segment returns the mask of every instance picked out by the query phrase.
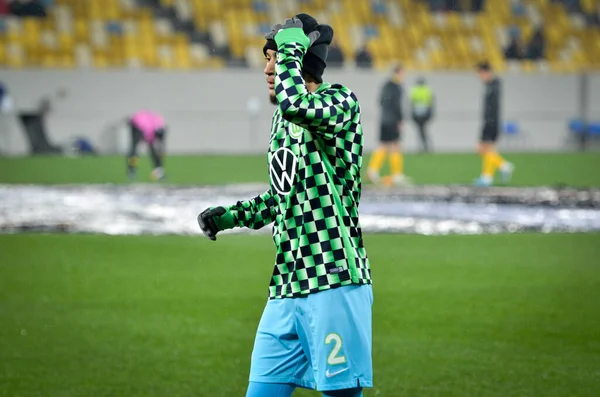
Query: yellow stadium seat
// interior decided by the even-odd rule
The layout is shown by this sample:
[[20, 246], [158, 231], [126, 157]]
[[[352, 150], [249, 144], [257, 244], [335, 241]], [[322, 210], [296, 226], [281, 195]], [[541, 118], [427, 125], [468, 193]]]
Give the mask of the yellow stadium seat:
[[591, 13], [595, 12], [599, 4], [594, 0], [581, 0], [581, 4], [583, 11], [587, 13]]
[[530, 60], [526, 60], [521, 62], [521, 70], [524, 72], [530, 73], [535, 71], [536, 69], [536, 63]]
[[23, 48], [20, 44], [14, 43], [9, 43], [6, 47], [6, 65], [11, 68], [15, 69], [19, 69], [25, 66], [25, 62], [26, 60], [25, 56], [25, 52]]
[[429, 53], [432, 66], [437, 69], [442, 69], [447, 68], [448, 64], [444, 51], [440, 49], [435, 49], [437, 50], [433, 50]]
[[192, 65], [190, 56], [189, 51], [189, 47], [185, 47], [181, 48], [176, 48], [174, 53], [175, 59], [175, 64], [178, 69], [186, 70], [190, 69]]
[[42, 57], [41, 62], [41, 66], [47, 68], [57, 68], [59, 65], [59, 59], [58, 54], [51, 52], [46, 52]]
[[390, 63], [390, 61], [373, 57], [373, 67], [375, 70], [382, 71], [388, 71]]
[[226, 65], [225, 61], [221, 58], [215, 57], [211, 57], [213, 58], [210, 58], [207, 64], [208, 67], [212, 69], [223, 69]]
[[104, 69], [108, 68], [109, 64], [107, 55], [102, 54], [94, 54], [93, 59], [93, 66], [98, 69]]
[[0, 65], [2, 65], [6, 63], [6, 61], [7, 53], [6, 55], [8, 43], [0, 36]]
[[[122, 37], [116, 35], [104, 44], [106, 48], [90, 57], [96, 67], [123, 67], [140, 63], [144, 66], [173, 69], [224, 67], [224, 59], [209, 56], [204, 48], [201, 56], [185, 34], [172, 32], [171, 21], [155, 19], [152, 8], [137, 5], [135, 0], [54, 0], [59, 8], [50, 10], [48, 17], [43, 19], [24, 19], [8, 18], [7, 29], [0, 39], [0, 63], [14, 67], [37, 66], [71, 68], [77, 63], [86, 64], [75, 57], [80, 46], [102, 47], [106, 33], [105, 22], [110, 21], [122, 22], [125, 29]], [[371, 50], [376, 68], [398, 61], [417, 69], [470, 69], [476, 61], [487, 57], [496, 68], [505, 68], [499, 33], [512, 25], [520, 26], [525, 43], [532, 34], [533, 27], [528, 19], [513, 16], [509, 1], [487, 1], [485, 11], [472, 17], [466, 17], [460, 13], [432, 14], [424, 1], [402, 0], [384, 2], [391, 12], [375, 15], [371, 0], [309, 0], [301, 8], [334, 26], [336, 43], [348, 59], [352, 59], [365, 38], [365, 27], [376, 26], [378, 36], [368, 40], [367, 46]], [[179, 7], [185, 2], [189, 7], [189, 14], [198, 30], [210, 33], [216, 46], [227, 45], [232, 55], [241, 58], [253, 57], [248, 49], [261, 47], [263, 39], [259, 31], [260, 24], [271, 24], [274, 15], [287, 15], [295, 9], [293, 1], [265, 0], [269, 11], [255, 11], [254, 0], [160, 0], [163, 6]], [[585, 67], [597, 67], [600, 63], [600, 29], [575, 29], [563, 5], [545, 0], [524, 0], [528, 6], [535, 7], [543, 18], [550, 69], [566, 72]], [[595, 9], [597, 0], [581, 0], [582, 7], [589, 12]], [[429, 48], [430, 37], [440, 36], [442, 45], [438, 48]], [[573, 52], [572, 61], [560, 60], [564, 50]], [[522, 70], [536, 72], [538, 67], [524, 62]], [[57, 44], [49, 45], [47, 37], [53, 37]], [[423, 55], [424, 49], [431, 52], [429, 60]], [[572, 38], [578, 39], [580, 45], [573, 44]]]

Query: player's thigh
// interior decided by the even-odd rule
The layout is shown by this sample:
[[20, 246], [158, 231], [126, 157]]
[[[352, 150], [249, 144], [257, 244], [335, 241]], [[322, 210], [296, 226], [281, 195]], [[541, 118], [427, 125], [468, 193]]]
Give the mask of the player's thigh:
[[130, 139], [131, 145], [130, 150], [130, 154], [134, 154], [136, 151], [139, 144], [143, 139], [143, 135], [142, 131], [137, 128], [133, 123], [129, 123], [130, 133]]
[[331, 391], [327, 391], [323, 392], [323, 397], [363, 397], [362, 388], [351, 388], [353, 389], [348, 389]]
[[372, 287], [368, 285], [358, 286], [352, 285], [321, 292], [309, 296], [299, 315], [300, 330], [299, 334], [309, 353], [312, 367], [318, 390], [340, 390], [372, 386], [372, 306], [373, 300]]
[[[251, 358], [250, 381], [253, 382], [293, 384], [304, 387], [312, 387], [312, 374], [308, 373], [309, 366], [296, 330], [295, 307], [293, 299], [276, 299], [268, 301], [263, 312], [257, 331]], [[304, 378], [307, 374], [311, 375], [309, 379]]]
[[247, 390], [246, 397], [291, 397], [295, 389], [295, 386], [290, 384], [272, 383], [250, 382]]
[[132, 122], [129, 123], [131, 141], [136, 143], [142, 140], [143, 140], [143, 132]]
[[423, 117], [418, 119], [417, 124], [419, 131], [424, 131], [427, 124], [429, 120], [427, 117]]
[[397, 142], [400, 138], [400, 133], [399, 128], [397, 124], [380, 124], [380, 140], [382, 143]]
[[160, 128], [155, 131], [155, 139], [160, 141], [164, 141], [166, 134], [166, 128], [162, 127], [164, 128]]
[[483, 128], [480, 138], [480, 143], [485, 144], [488, 146], [491, 145], [489, 144], [494, 145], [497, 140], [498, 136], [498, 128], [495, 126], [487, 126]]
[[387, 152], [387, 153], [391, 154], [400, 152], [401, 150], [401, 146], [399, 141], [397, 140], [393, 141], [386, 142], [383, 144]]

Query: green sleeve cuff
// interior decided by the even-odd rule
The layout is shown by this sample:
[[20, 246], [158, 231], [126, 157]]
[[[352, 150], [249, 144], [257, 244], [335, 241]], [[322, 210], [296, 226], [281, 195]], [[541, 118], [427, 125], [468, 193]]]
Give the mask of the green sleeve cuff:
[[230, 210], [226, 207], [226, 213], [218, 217], [215, 217], [215, 223], [218, 229], [220, 230], [224, 230], [231, 229], [235, 227], [235, 222], [234, 217]]
[[275, 38], [278, 48], [282, 45], [290, 43], [298, 43], [302, 45], [304, 49], [308, 48], [310, 44], [310, 39], [305, 35], [304, 31], [300, 28], [288, 28], [280, 31], [276, 34]]

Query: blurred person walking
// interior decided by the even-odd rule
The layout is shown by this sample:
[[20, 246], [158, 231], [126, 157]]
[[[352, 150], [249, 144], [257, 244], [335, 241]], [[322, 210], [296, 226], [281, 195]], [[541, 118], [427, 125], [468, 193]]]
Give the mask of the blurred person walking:
[[504, 183], [509, 182], [515, 166], [499, 155], [496, 149], [496, 144], [498, 137], [500, 128], [501, 106], [501, 81], [493, 72], [491, 66], [486, 62], [480, 62], [477, 67], [478, 73], [480, 78], [484, 84], [485, 88], [483, 106], [483, 123], [478, 150], [479, 154], [482, 159], [482, 169], [480, 177], [474, 181], [476, 186], [492, 186], [494, 177], [497, 170], [499, 170]]
[[[376, 184], [381, 182], [382, 178], [380, 172], [386, 157], [389, 156], [391, 172], [392, 175], [390, 181], [392, 184], [403, 185], [410, 183], [410, 179], [405, 176], [403, 170], [403, 157], [401, 149], [401, 132], [403, 120], [403, 112], [402, 107], [404, 70], [402, 66], [395, 66], [392, 77], [383, 85], [380, 96], [379, 103], [381, 107], [381, 119], [380, 126], [379, 147], [373, 154], [368, 167], [368, 176], [371, 182]], [[383, 182], [387, 182], [386, 178]]]

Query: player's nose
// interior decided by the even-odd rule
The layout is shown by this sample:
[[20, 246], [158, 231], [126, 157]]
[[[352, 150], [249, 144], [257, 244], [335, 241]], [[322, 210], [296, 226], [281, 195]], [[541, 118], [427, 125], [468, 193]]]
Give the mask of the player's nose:
[[266, 64], [265, 67], [264, 72], [266, 76], [274, 75], [275, 65], [275, 61], [274, 59], [270, 59]]
[[274, 72], [274, 68], [271, 61], [270, 61], [266, 63], [264, 70], [265, 75], [268, 76], [272, 75]]

